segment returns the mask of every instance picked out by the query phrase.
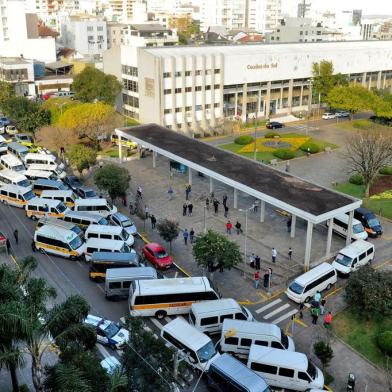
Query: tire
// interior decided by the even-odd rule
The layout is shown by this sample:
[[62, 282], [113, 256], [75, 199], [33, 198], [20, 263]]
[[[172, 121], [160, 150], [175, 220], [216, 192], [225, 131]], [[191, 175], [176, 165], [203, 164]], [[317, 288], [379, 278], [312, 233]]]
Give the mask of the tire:
[[34, 214], [33, 216], [32, 214], [31, 219], [34, 221], [38, 220], [38, 219]]
[[165, 311], [161, 310], [160, 310], [155, 313], [155, 317], [160, 320], [162, 320], [165, 316], [166, 318], [167, 313]]
[[39, 248], [40, 253], [42, 254], [46, 254], [45, 249], [43, 248]]
[[3, 200], [3, 204], [6, 206], [8, 206], [8, 202], [5, 200]]
[[303, 302], [308, 303], [309, 303], [309, 302], [311, 298], [310, 297], [306, 297], [305, 301]]
[[332, 285], [330, 284], [328, 284], [326, 288], [327, 291], [331, 289]]

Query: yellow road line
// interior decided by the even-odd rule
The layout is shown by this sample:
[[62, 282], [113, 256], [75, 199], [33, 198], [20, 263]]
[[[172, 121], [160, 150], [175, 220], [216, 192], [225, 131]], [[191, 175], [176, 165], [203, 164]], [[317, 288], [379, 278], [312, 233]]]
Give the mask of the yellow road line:
[[146, 237], [139, 232], [138, 234], [139, 236], [142, 240], [142, 241], [146, 243], [146, 244], [150, 242], [147, 238], [148, 237]]
[[11, 253], [10, 256], [13, 262], [14, 262], [18, 269], [20, 268], [18, 263], [17, 262], [15, 258]]
[[388, 260], [384, 262], [383, 263], [378, 265], [373, 268], [376, 270], [377, 270], [388, 264], [392, 262], [392, 259], [391, 259], [389, 260]]
[[326, 385], [324, 385], [324, 388], [329, 392], [333, 392], [333, 390], [329, 387]]
[[343, 289], [343, 287], [338, 287], [340, 288], [337, 288], [331, 292], [329, 293], [325, 296], [324, 297], [324, 298], [328, 298], [334, 295]]
[[262, 298], [259, 300], [255, 301], [251, 301], [247, 299], [240, 301], [236, 301], [243, 305], [256, 305], [261, 303], [266, 302], [279, 296], [286, 291], [283, 289], [281, 289], [274, 294], [270, 296], [267, 295], [263, 293], [258, 293]]
[[300, 325], [304, 327], [308, 327], [309, 326], [300, 319], [294, 318], [294, 322], [295, 322]]
[[180, 271], [188, 277], [191, 277], [191, 274], [187, 272], [184, 268], [180, 267], [178, 264], [174, 263], [173, 263]]

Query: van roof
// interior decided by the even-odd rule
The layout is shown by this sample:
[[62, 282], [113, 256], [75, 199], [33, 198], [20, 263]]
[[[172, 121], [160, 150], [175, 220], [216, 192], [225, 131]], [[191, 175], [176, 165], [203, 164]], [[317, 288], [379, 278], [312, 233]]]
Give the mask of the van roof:
[[261, 334], [271, 336], [275, 336], [281, 338], [281, 331], [280, 327], [275, 324], [271, 323], [267, 323], [255, 321], [248, 321], [229, 319], [225, 319], [222, 327], [222, 331], [227, 331], [233, 329], [235, 329], [237, 333], [260, 335]]
[[91, 261], [92, 263], [97, 262], [108, 262], [113, 261], [111, 262], [126, 263], [133, 264], [138, 263], [138, 254], [134, 251], [129, 252], [131, 253], [125, 253], [103, 252], [93, 252], [91, 256]]
[[216, 312], [222, 309], [234, 309], [239, 310], [240, 306], [236, 300], [230, 298], [226, 298], [224, 299], [220, 299], [212, 301], [208, 301], [200, 302], [193, 303], [191, 307], [194, 314], [199, 313], [205, 313]]
[[[210, 342], [212, 341], [209, 337], [187, 322], [181, 317], [177, 317], [177, 318], [167, 324], [163, 326], [162, 331], [166, 331], [172, 335], [178, 340], [193, 350], [196, 351]], [[155, 282], [155, 280], [151, 280], [151, 282]]]
[[9, 144], [8, 142], [8, 147], [13, 148], [11, 149], [22, 151], [22, 152], [25, 151], [29, 151], [29, 150], [26, 146], [19, 144], [21, 143], [14, 142], [10, 142]]
[[50, 225], [44, 225], [39, 228], [36, 232], [37, 235], [43, 235], [47, 237], [56, 239], [60, 238], [65, 239], [68, 241], [70, 241], [77, 237], [77, 234], [72, 231], [68, 229], [56, 226]]
[[94, 213], [82, 211], [75, 211], [71, 210], [67, 212], [66, 215], [69, 216], [81, 219], [94, 220], [99, 221], [103, 219], [104, 219], [101, 215]]
[[246, 386], [248, 391], [253, 392], [260, 392], [266, 390], [268, 387], [268, 385], [262, 377], [250, 369], [244, 364], [235, 358], [231, 355], [227, 353], [223, 353], [223, 354], [211, 363], [210, 369], [214, 368], [223, 373], [228, 375], [241, 385]]
[[50, 207], [54, 207], [58, 206], [62, 202], [58, 200], [48, 199], [44, 199], [39, 197], [35, 197], [34, 199], [29, 200], [27, 204], [30, 205], [35, 205], [42, 206], [47, 205]]
[[249, 353], [248, 362], [256, 362], [264, 364], [272, 365], [296, 369], [300, 371], [306, 372], [308, 365], [308, 360], [306, 355], [299, 352], [295, 352], [268, 347], [261, 346], [252, 344]]
[[106, 280], [115, 279], [124, 279], [128, 278], [137, 279], [146, 279], [146, 277], [157, 278], [157, 272], [154, 268], [150, 267], [131, 267], [129, 268], [111, 268], [107, 269], [106, 274]]
[[360, 239], [355, 241], [349, 245], [340, 250], [338, 253], [340, 253], [350, 257], [356, 257], [358, 254], [363, 252], [369, 249], [369, 248], [373, 248], [375, 246], [373, 244], [367, 241]]
[[[334, 219], [336, 219], [344, 223], [348, 224], [349, 219], [349, 215], [345, 214], [339, 214], [334, 217]], [[361, 224], [361, 222], [354, 218], [353, 219], [353, 225], [360, 224]]]
[[25, 176], [19, 172], [16, 172], [10, 169], [3, 169], [5, 170], [0, 170], [0, 175], [6, 177], [11, 178], [15, 180], [22, 180], [27, 179], [26, 176]]
[[25, 160], [30, 159], [40, 159], [56, 161], [56, 157], [55, 156], [51, 154], [33, 153], [28, 153], [24, 158]]
[[305, 273], [301, 275], [294, 279], [295, 281], [296, 282], [302, 286], [306, 285], [309, 282], [319, 277], [332, 270], [334, 270], [334, 268], [331, 264], [324, 262]]
[[91, 198], [85, 199], [79, 198], [75, 200], [75, 205], [85, 206], [86, 205], [105, 205], [107, 204], [107, 200], [104, 198]]
[[[0, 189], [3, 190], [10, 192], [10, 191], [14, 192], [18, 194], [24, 194], [28, 192], [31, 192], [31, 188], [25, 187], [20, 186], [12, 184], [7, 184], [2, 186], [1, 185]], [[34, 197], [36, 198], [29, 200], [31, 201], [37, 199], [38, 199], [38, 197]]]
[[61, 189], [63, 190], [70, 189], [65, 185], [64, 185], [62, 181], [46, 179], [37, 179], [34, 183], [34, 185], [54, 186], [58, 186], [60, 190]]
[[118, 240], [107, 239], [89, 238], [86, 243], [87, 247], [95, 247], [98, 249], [104, 248], [108, 248], [121, 249], [125, 243], [124, 241]]
[[76, 226], [74, 223], [65, 221], [54, 217], [49, 216], [47, 217], [43, 217], [37, 222], [43, 225], [48, 225], [57, 226], [70, 229]]
[[2, 160], [8, 164], [13, 165], [11, 164], [17, 165], [21, 165], [23, 164], [21, 160], [15, 156], [10, 154], [5, 154], [0, 157], [1, 159]]
[[356, 209], [355, 212], [357, 212], [363, 215], [370, 215], [375, 216], [373, 212], [363, 207], [360, 207]]
[[147, 295], [150, 293], [169, 293], [173, 292], [174, 287], [176, 293], [184, 293], [204, 291], [208, 288], [210, 288], [210, 285], [206, 277], [193, 277], [189, 278], [174, 278], [151, 280], [138, 280], [137, 282], [138, 290], [136, 289], [137, 294]]
[[63, 195], [67, 196], [71, 196], [73, 193], [73, 191], [69, 189], [65, 190], [43, 190], [41, 194], [41, 197], [48, 196], [63, 196]]
[[39, 170], [29, 168], [23, 172], [25, 176], [40, 177], [43, 179], [49, 179], [53, 174], [51, 171]]
[[86, 232], [86, 236], [88, 232], [98, 233], [119, 234], [123, 231], [123, 228], [120, 226], [100, 225], [91, 225], [87, 228]]

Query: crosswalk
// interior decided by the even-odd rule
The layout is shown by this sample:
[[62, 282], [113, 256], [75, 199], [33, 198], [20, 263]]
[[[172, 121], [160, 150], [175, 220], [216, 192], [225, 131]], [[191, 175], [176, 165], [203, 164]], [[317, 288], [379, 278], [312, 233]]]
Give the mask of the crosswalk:
[[279, 298], [275, 300], [264, 305], [256, 310], [254, 312], [266, 321], [276, 324], [278, 324], [283, 321], [290, 318], [298, 312], [298, 309], [294, 308], [290, 303], [284, 302]]

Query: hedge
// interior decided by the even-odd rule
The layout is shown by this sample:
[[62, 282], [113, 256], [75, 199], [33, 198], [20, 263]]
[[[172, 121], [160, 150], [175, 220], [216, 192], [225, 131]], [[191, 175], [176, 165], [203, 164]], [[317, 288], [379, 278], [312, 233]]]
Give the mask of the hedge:
[[270, 131], [272, 132], [268, 132], [263, 136], [266, 138], [274, 138], [276, 136], [280, 136], [280, 134], [276, 132]]
[[392, 175], [392, 166], [387, 166], [385, 167], [384, 167], [379, 170], [379, 174], [388, 175]]
[[248, 135], [245, 135], [237, 137], [234, 141], [235, 144], [244, 145], [246, 145], [251, 143], [255, 140], [254, 139], [252, 136]]
[[364, 184], [363, 177], [359, 174], [353, 174], [353, 175], [349, 177], [349, 183], [356, 185], [362, 185]]
[[306, 142], [302, 145], [301, 145], [300, 149], [305, 152], [310, 152], [311, 154], [318, 153], [320, 150], [320, 148], [318, 144], [311, 141], [307, 141], [309, 142]]
[[381, 351], [387, 355], [391, 356], [392, 354], [392, 330], [390, 331], [386, 331], [377, 335], [376, 340], [378, 346]]
[[295, 153], [294, 152], [287, 149], [278, 149], [273, 152], [273, 155], [278, 158], [283, 160], [287, 160], [291, 159], [295, 157]]

